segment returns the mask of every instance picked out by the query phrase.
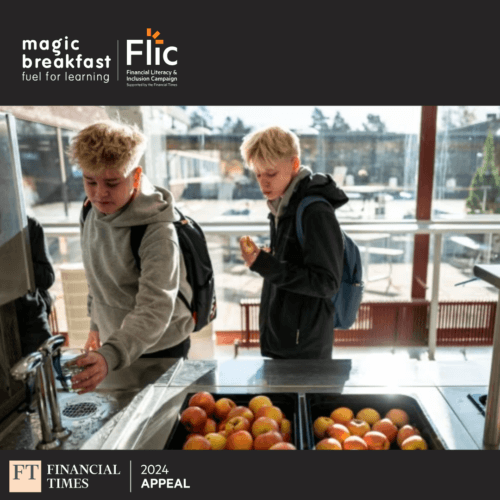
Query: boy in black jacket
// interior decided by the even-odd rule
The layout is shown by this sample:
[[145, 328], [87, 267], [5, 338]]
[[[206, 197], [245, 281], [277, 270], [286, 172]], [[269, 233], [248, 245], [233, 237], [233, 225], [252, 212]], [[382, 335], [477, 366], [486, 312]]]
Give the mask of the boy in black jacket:
[[52, 305], [48, 289], [55, 283], [55, 272], [50, 257], [42, 226], [34, 217], [28, 215], [28, 228], [32, 261], [36, 288], [34, 292], [29, 292], [15, 301], [16, 313], [23, 357], [37, 350], [40, 345], [52, 335], [48, 320]]
[[[331, 175], [315, 174], [308, 168], [300, 165], [300, 147], [298, 137], [293, 133], [279, 127], [270, 127], [251, 134], [244, 138], [241, 148], [242, 155], [248, 165], [253, 168], [270, 210], [271, 247], [269, 252], [257, 247], [250, 237], [246, 236], [240, 240], [242, 256], [248, 266], [264, 278], [259, 317], [261, 355], [277, 359], [331, 359], [333, 346], [333, 326], [334, 308], [330, 299], [338, 290], [343, 272], [343, 242], [340, 228], [334, 210], [348, 202], [348, 197], [338, 188]], [[299, 202], [308, 195], [320, 195], [331, 203], [313, 203], [304, 211], [302, 223], [305, 243], [302, 249], [296, 234], [296, 214]]]

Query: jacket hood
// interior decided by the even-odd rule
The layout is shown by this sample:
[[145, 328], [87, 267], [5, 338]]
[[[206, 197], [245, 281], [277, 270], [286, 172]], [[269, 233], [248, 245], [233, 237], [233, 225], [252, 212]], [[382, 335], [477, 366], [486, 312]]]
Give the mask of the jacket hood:
[[174, 209], [175, 204], [172, 194], [166, 189], [152, 184], [147, 177], [143, 174], [141, 178], [141, 189], [131, 203], [117, 212], [112, 214], [104, 214], [96, 210], [95, 213], [97, 220], [108, 223], [116, 227], [128, 227], [138, 225], [148, 225], [157, 222], [172, 222], [178, 219]]
[[300, 184], [300, 188], [304, 189], [303, 197], [317, 195], [324, 197], [330, 202], [334, 209], [336, 209], [346, 204], [349, 200], [349, 199], [343, 190], [338, 187], [331, 174], [317, 173], [313, 173]]
[[271, 212], [270, 216], [275, 216], [276, 223], [282, 217], [286, 215], [292, 215], [294, 213], [288, 213], [288, 205], [295, 199], [301, 200], [304, 196], [317, 195], [322, 196], [328, 200], [334, 209], [339, 208], [349, 201], [344, 191], [339, 188], [334, 180], [332, 174], [314, 173], [307, 167], [301, 165], [298, 175], [293, 180], [281, 199], [266, 202]]

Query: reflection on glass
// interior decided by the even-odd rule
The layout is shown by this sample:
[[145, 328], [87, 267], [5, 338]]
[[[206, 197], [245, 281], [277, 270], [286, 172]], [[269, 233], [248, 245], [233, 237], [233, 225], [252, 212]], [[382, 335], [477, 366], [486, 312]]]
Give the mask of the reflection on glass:
[[[16, 165], [15, 158], [17, 144], [14, 136], [10, 137], [6, 114], [0, 114], [0, 306], [26, 294], [29, 287], [29, 276], [32, 271], [28, 255], [27, 239], [23, 231], [23, 226], [27, 227], [26, 213], [22, 210], [23, 196], [21, 185], [19, 165]], [[15, 134], [15, 130], [11, 132]]]

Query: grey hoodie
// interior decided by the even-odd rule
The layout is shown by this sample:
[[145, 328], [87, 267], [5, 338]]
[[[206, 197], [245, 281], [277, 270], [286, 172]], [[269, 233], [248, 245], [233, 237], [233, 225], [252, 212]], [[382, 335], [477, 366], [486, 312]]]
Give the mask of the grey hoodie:
[[[89, 291], [88, 303], [92, 329], [99, 331], [102, 347], [98, 350], [106, 359], [109, 371], [126, 367], [142, 355], [175, 346], [187, 338], [194, 328], [194, 322], [190, 311], [177, 296], [179, 287], [189, 302], [192, 297], [192, 291], [186, 277], [186, 271], [175, 228], [172, 222], [176, 219], [173, 197], [169, 191], [152, 185], [144, 174], [141, 180], [141, 189], [135, 198], [128, 206], [113, 214], [106, 215], [93, 208], [88, 214], [82, 228], [81, 237], [82, 254]], [[130, 226], [148, 224], [140, 246], [141, 272], [137, 269], [132, 253], [130, 241]]]

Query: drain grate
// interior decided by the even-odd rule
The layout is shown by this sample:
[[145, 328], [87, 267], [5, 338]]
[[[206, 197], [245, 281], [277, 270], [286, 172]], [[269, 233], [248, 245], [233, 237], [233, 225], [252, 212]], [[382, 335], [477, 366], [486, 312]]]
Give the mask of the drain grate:
[[78, 418], [92, 415], [97, 411], [98, 407], [95, 403], [89, 402], [81, 402], [83, 403], [69, 404], [62, 410], [62, 414], [66, 417], [71, 418]]

